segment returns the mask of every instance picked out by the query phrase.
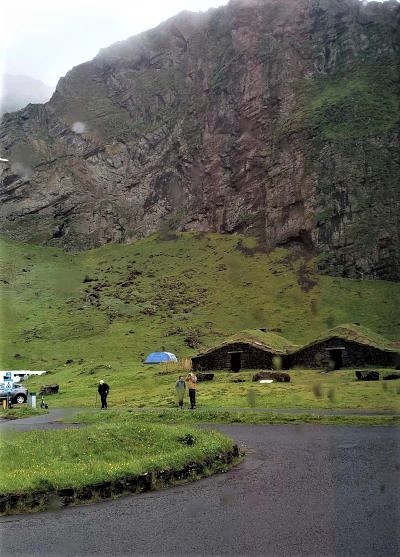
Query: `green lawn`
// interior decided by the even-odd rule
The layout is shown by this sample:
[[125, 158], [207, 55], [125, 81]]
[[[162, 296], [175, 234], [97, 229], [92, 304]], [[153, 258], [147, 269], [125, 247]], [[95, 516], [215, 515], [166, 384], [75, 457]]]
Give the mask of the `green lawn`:
[[[383, 381], [369, 382], [357, 381], [353, 370], [342, 370], [323, 374], [314, 370], [290, 370], [291, 383], [258, 384], [251, 381], [254, 370], [235, 374], [224, 371], [216, 371], [212, 381], [198, 383], [198, 408], [242, 408], [246, 407], [289, 408], [345, 408], [371, 410], [400, 410], [400, 381]], [[174, 385], [180, 372], [176, 370], [169, 372], [166, 366], [136, 364], [131, 366], [117, 365], [110, 368], [99, 368], [89, 375], [83, 364], [71, 378], [71, 371], [67, 368], [50, 376], [48, 380], [60, 384], [60, 394], [45, 397], [51, 407], [84, 407], [93, 408], [100, 405], [97, 393], [98, 380], [103, 379], [110, 385], [109, 408], [141, 408], [146, 407], [171, 408], [176, 405]], [[29, 380], [26, 383], [30, 390], [38, 390], [43, 381], [43, 377]], [[381, 371], [381, 376], [391, 371]], [[245, 382], [233, 382], [239, 378]]]
[[0, 408], [0, 418], [11, 420], [36, 416], [40, 416], [48, 413], [48, 410], [37, 408], [33, 408], [27, 404], [21, 405], [16, 405], [11, 409], [6, 409]]
[[[217, 455], [222, 451], [231, 449], [233, 442], [219, 432], [201, 431], [189, 425], [178, 426], [149, 423], [144, 423], [136, 417], [126, 414], [112, 420], [78, 429], [47, 431], [35, 431], [2, 435], [0, 442], [1, 453], [8, 456], [0, 460], [0, 493], [20, 492], [38, 489], [50, 490], [65, 487], [76, 487], [119, 478], [128, 474], [137, 474], [170, 468], [177, 469], [189, 463]], [[184, 442], [189, 437], [195, 441], [191, 446]]]

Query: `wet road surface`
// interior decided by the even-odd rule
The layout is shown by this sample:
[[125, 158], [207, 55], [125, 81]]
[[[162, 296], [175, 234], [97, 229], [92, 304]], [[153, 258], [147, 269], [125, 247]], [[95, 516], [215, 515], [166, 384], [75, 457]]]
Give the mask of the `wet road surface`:
[[62, 429], [76, 427], [80, 427], [80, 424], [65, 424], [59, 421], [64, 418], [73, 418], [74, 415], [79, 412], [79, 409], [60, 408], [58, 409], [52, 409], [46, 414], [24, 418], [14, 419], [15, 420], [5, 419], [0, 420], [0, 434], [7, 434], [7, 432], [55, 429]]
[[242, 464], [227, 473], [171, 489], [127, 497], [94, 505], [69, 508], [54, 512], [0, 518], [2, 555], [46, 557], [51, 556], [216, 556], [220, 555], [288, 557], [308, 556], [312, 557], [333, 556], [387, 557], [399, 555], [400, 509], [400, 461], [399, 430], [392, 427], [368, 427], [293, 425], [231, 425], [211, 426], [230, 435], [247, 451], [247, 458]]

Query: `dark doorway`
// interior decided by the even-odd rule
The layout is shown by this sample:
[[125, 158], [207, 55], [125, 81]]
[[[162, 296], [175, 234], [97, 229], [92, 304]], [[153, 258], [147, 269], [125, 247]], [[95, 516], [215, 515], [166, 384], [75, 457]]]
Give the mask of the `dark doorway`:
[[338, 370], [342, 368], [343, 366], [343, 349], [332, 349], [328, 350], [330, 360], [332, 361], [332, 366], [333, 370]]
[[239, 352], [232, 352], [231, 355], [231, 371], [236, 372], [238, 372], [241, 368], [241, 353]]

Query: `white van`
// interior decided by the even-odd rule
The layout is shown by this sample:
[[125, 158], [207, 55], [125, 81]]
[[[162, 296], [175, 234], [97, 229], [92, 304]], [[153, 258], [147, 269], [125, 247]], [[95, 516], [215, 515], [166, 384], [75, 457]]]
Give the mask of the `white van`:
[[25, 370], [4, 370], [0, 371], [0, 379], [3, 379], [6, 374], [9, 376], [11, 373], [11, 379], [14, 383], [18, 383], [23, 380], [28, 378], [29, 376], [36, 375], [41, 375], [47, 373], [47, 371], [39, 370], [41, 371]]

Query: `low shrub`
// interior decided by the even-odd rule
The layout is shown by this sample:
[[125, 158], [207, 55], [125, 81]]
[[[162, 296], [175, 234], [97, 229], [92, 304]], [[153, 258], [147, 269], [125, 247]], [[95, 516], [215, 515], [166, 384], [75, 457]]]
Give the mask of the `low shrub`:
[[178, 441], [183, 444], [190, 446], [194, 445], [196, 441], [195, 437], [190, 433], [186, 433], [185, 435], [178, 438]]

